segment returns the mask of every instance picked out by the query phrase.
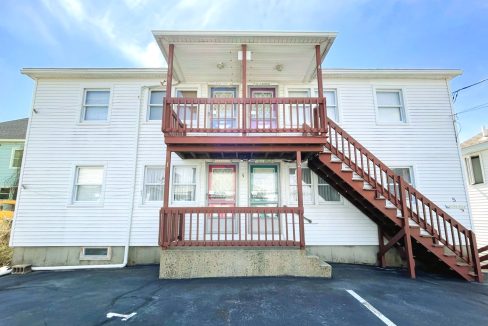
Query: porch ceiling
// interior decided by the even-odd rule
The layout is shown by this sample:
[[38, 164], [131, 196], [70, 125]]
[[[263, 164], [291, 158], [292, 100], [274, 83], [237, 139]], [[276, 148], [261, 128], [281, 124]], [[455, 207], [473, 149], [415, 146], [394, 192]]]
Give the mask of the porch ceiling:
[[[175, 45], [174, 60], [174, 79], [181, 82], [228, 82], [239, 83], [241, 79], [241, 68], [242, 62], [237, 59], [242, 44], [247, 44], [247, 50], [251, 52], [251, 60], [247, 62], [247, 81], [252, 82], [310, 82], [315, 76], [315, 45], [320, 45], [321, 61], [325, 57], [335, 38], [336, 33], [272, 32], [211, 32], [189, 31], [152, 31], [167, 61], [170, 43]], [[282, 67], [281, 71], [276, 70], [278, 65]], [[223, 62], [223, 67], [217, 67]]]

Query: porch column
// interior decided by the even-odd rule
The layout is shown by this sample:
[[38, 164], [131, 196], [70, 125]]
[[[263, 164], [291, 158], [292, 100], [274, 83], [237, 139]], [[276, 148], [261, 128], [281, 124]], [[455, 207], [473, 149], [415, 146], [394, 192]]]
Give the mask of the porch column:
[[170, 181], [171, 161], [171, 152], [167, 147], [166, 152], [165, 175], [164, 184], [163, 208], [168, 208], [169, 206], [169, 195]]
[[300, 243], [300, 247], [303, 249], [305, 246], [304, 223], [303, 199], [302, 174], [302, 161], [301, 152], [297, 150], [296, 155], [296, 164], [297, 174], [296, 172], [297, 180], [297, 196], [298, 206], [300, 210], [299, 217], [299, 225]]
[[[316, 57], [316, 73], [318, 89], [318, 98], [322, 100], [324, 98], [323, 87], [323, 81], [321, 65], [321, 60], [320, 45], [316, 45], [315, 47]], [[319, 105], [319, 116], [320, 122], [319, 127], [322, 128], [326, 129], [326, 104], [325, 102]]]
[[171, 115], [170, 116], [171, 106], [167, 103], [166, 99], [171, 97], [172, 84], [173, 74], [173, 68], [174, 48], [174, 44], [169, 44], [168, 61], [167, 63], [168, 67], [167, 75], [166, 80], [166, 90], [164, 102], [163, 106], [162, 125], [162, 132], [166, 131], [164, 126], [169, 124]]
[[[242, 73], [241, 71], [242, 79], [242, 98], [247, 98], [247, 47], [246, 43], [241, 45], [242, 55]], [[242, 126], [243, 130], [247, 130], [247, 110], [246, 103], [242, 103]], [[248, 133], [244, 132], [243, 132], [243, 136], [244, 136]]]

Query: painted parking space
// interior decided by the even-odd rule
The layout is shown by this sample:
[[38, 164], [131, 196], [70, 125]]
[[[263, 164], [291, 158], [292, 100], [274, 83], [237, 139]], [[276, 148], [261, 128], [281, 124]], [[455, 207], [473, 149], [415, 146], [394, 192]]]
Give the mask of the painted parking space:
[[22, 276], [9, 276], [0, 278], [0, 296], [5, 299], [0, 307], [1, 325], [64, 325], [68, 324], [85, 325], [115, 324], [174, 325], [193, 324], [206, 325], [386, 325], [384, 321], [346, 290], [352, 291], [373, 307], [394, 325], [459, 325], [462, 318], [464, 325], [477, 325], [488, 324], [488, 317], [485, 312], [488, 305], [488, 286], [473, 284], [450, 278], [422, 275], [416, 281], [408, 279], [401, 270], [383, 271], [373, 267], [346, 265], [334, 265], [334, 276], [332, 280], [293, 278], [206, 279], [167, 281], [157, 279], [157, 266], [134, 267], [121, 270], [100, 270], [60, 272], [37, 272]]

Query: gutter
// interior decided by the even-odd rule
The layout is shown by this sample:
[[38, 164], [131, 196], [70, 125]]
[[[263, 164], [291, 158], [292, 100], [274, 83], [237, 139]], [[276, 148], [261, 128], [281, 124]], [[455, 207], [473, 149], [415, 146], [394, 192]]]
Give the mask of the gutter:
[[129, 212], [129, 216], [127, 222], [127, 235], [124, 247], [124, 255], [123, 262], [118, 264], [87, 265], [58, 266], [54, 266], [32, 267], [32, 271], [46, 271], [69, 270], [92, 269], [110, 269], [123, 268], [127, 266], [128, 260], [130, 240], [132, 225], [132, 219], [133, 215], [134, 205], [135, 198], [134, 198], [136, 183], [136, 178], [138, 158], [139, 132], [141, 120], [143, 96], [144, 91], [153, 86], [142, 86], [141, 89], [139, 99], [140, 97], [140, 103], [138, 113], [136, 133], [136, 142], [134, 152], [135, 157], [132, 190], [132, 199], [131, 206]]

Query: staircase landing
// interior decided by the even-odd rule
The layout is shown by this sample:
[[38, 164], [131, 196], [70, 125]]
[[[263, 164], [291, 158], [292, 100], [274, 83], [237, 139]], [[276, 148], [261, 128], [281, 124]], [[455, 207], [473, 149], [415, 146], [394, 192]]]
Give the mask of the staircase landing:
[[306, 250], [292, 249], [278, 249], [244, 248], [237, 249], [231, 248], [227, 249], [191, 248], [175, 248], [161, 251], [159, 279], [186, 279], [197, 278], [230, 277], [286, 276], [305, 277], [332, 278], [332, 267], [315, 256], [307, 255]]

